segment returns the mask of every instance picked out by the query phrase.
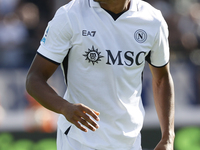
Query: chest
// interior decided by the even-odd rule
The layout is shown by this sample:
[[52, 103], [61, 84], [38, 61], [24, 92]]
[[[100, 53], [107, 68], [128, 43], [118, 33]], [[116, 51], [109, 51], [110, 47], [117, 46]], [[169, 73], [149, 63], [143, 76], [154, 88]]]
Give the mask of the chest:
[[83, 63], [100, 64], [108, 65], [129, 66], [139, 66], [144, 63], [145, 57], [150, 51], [154, 41], [155, 33], [150, 26], [152, 23], [147, 21], [144, 19], [137, 16], [131, 15], [127, 12], [123, 13], [117, 20], [114, 20], [111, 15], [106, 12], [106, 11], [101, 9], [91, 15], [87, 14], [81, 14], [78, 21], [72, 21], [73, 32], [73, 36], [71, 41], [72, 45], [71, 55], [77, 56], [78, 60], [83, 60], [82, 64]]

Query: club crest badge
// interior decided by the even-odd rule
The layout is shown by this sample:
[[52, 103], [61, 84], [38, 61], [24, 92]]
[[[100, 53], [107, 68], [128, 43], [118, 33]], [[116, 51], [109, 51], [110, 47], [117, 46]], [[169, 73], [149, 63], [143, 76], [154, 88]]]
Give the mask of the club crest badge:
[[139, 43], [144, 43], [147, 39], [147, 34], [144, 30], [140, 29], [138, 29], [134, 34], [134, 36], [135, 40]]

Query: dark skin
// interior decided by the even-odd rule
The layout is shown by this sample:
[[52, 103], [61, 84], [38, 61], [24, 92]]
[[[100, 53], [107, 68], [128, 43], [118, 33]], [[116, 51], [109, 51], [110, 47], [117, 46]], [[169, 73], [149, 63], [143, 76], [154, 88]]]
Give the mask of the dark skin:
[[93, 1], [99, 2], [100, 6], [105, 9], [110, 11], [116, 14], [119, 13], [123, 12], [129, 9], [130, 4], [130, 0], [95, 0]]
[[[47, 81], [52, 75], [55, 71], [59, 65], [57, 65], [36, 54], [35, 58], [29, 70], [26, 81], [26, 86], [28, 93], [32, 96], [42, 105], [48, 109], [60, 114], [63, 114], [67, 120], [76, 126], [76, 127], [85, 132], [89, 129], [95, 131], [99, 127], [97, 123], [90, 118], [92, 118], [98, 122], [99, 118], [98, 116], [100, 113], [82, 104], [72, 104], [65, 100], [56, 93], [47, 83]], [[174, 87], [172, 78], [169, 69], [169, 63], [166, 66], [159, 68], [149, 65], [153, 77], [152, 81], [154, 97], [155, 105], [160, 123], [162, 135], [162, 137], [160, 141], [157, 145], [154, 150], [173, 150], [174, 135]], [[130, 4], [130, 0], [94, 0], [99, 2], [102, 8], [106, 9], [115, 13], [119, 13], [128, 10]]]
[[173, 82], [169, 69], [169, 64], [166, 65], [166, 66], [159, 68], [154, 67], [150, 65], [150, 69], [153, 77], [152, 82], [153, 87], [154, 101], [158, 116], [160, 124], [162, 136], [161, 140], [158, 144], [154, 150], [173, 150], [173, 144], [175, 135], [174, 130], [174, 87]]

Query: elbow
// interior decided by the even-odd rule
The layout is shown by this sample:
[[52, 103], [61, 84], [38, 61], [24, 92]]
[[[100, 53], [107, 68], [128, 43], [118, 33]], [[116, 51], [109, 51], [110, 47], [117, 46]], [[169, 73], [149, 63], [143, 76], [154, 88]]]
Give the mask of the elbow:
[[26, 90], [28, 93], [29, 94], [33, 97], [34, 97], [38, 94], [37, 93], [41, 91], [43, 86], [46, 82], [46, 80], [41, 77], [41, 76], [36, 73], [32, 72], [31, 73], [29, 72], [26, 77], [25, 86]]
[[28, 95], [29, 93], [32, 97], [34, 92], [35, 93], [34, 91], [37, 90], [38, 85], [37, 87], [37, 80], [38, 82], [37, 76], [36, 76], [32, 73], [28, 73], [27, 78], [26, 76], [25, 86], [26, 90], [28, 93]]
[[30, 94], [31, 93], [31, 89], [30, 91], [31, 87], [31, 80], [32, 80], [30, 75], [29, 73], [26, 77], [25, 87], [27, 92]]

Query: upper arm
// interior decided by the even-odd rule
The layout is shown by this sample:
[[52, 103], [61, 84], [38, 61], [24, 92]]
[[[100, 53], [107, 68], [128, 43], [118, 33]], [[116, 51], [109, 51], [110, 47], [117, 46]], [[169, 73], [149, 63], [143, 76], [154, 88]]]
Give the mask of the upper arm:
[[169, 62], [168, 64], [162, 67], [155, 67], [151, 65], [149, 65], [152, 75], [153, 79], [153, 81], [157, 81], [156, 82], [161, 80], [162, 79], [164, 78], [162, 77], [168, 77], [170, 75], [169, 66]]
[[36, 77], [41, 79], [45, 81], [47, 81], [52, 75], [55, 71], [59, 65], [55, 63], [50, 61], [51, 60], [46, 59], [43, 57], [37, 54], [36, 55], [28, 72], [27, 79], [29, 79], [33, 77]]
[[[152, 66], [158, 67], [156, 68], [159, 70], [163, 69], [167, 66], [166, 65], [169, 61], [170, 55], [168, 39], [168, 28], [166, 23], [164, 19], [163, 18], [157, 33], [155, 36], [154, 42], [149, 53], [146, 58], [147, 62], [152, 65], [151, 68], [152, 68]], [[162, 68], [163, 66], [164, 68]]]
[[40, 41], [40, 45], [38, 49], [37, 50], [38, 53], [53, 61], [58, 63], [62, 63], [66, 55], [68, 54], [70, 48], [71, 50], [72, 46], [72, 41], [73, 32], [72, 30], [70, 21], [67, 16], [67, 11], [66, 13], [65, 7], [61, 7], [56, 13], [54, 17], [48, 24], [44, 33], [42, 40]]
[[167, 24], [163, 17], [162, 19], [161, 17], [161, 23], [157, 34], [156, 34], [154, 43], [150, 52], [148, 56], [147, 55], [147, 60], [150, 65], [149, 65], [153, 78], [153, 83], [154, 81], [158, 82], [162, 80], [160, 79], [165, 79], [162, 77], [169, 77], [170, 73], [169, 69], [169, 65], [170, 53], [169, 48], [168, 37], [169, 33]]
[[66, 11], [64, 7], [61, 7], [56, 13], [53, 19], [49, 22], [42, 39], [36, 55], [29, 70], [27, 77], [27, 84], [29, 85], [30, 81], [34, 81], [34, 82], [38, 81], [43, 82], [43, 81], [47, 81], [57, 68], [59, 64], [63, 62], [63, 60], [68, 53], [69, 49], [71, 48], [71, 44], [70, 40], [72, 36], [71, 27], [70, 29], [70, 24], [66, 16]]

